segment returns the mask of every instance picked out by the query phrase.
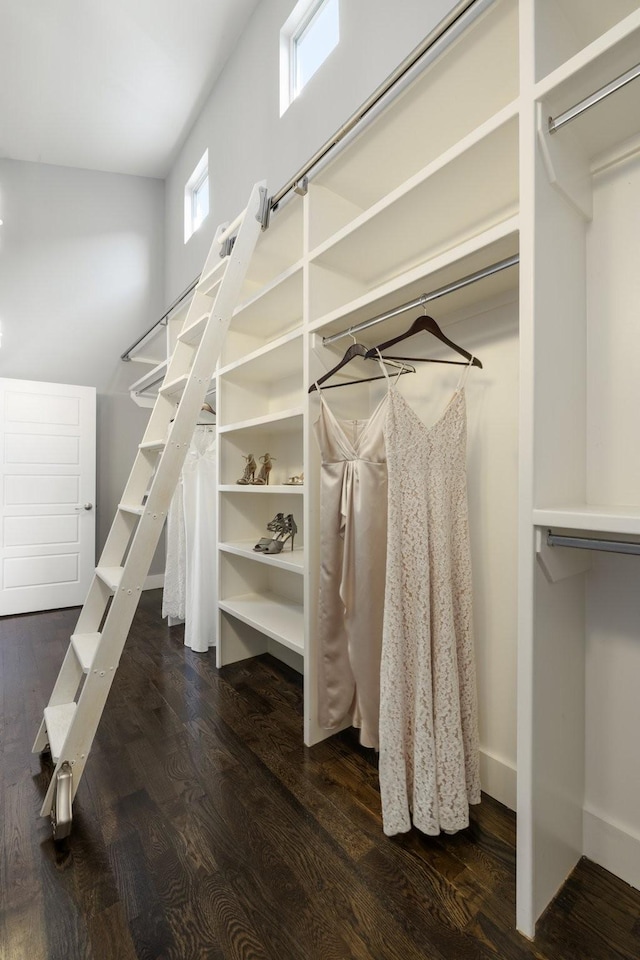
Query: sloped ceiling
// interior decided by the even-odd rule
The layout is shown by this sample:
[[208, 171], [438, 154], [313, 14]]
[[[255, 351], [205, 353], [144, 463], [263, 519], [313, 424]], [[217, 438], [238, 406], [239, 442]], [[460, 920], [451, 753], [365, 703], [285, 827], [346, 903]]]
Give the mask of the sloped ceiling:
[[0, 157], [160, 178], [166, 176], [177, 150], [260, 0], [0, 0]]

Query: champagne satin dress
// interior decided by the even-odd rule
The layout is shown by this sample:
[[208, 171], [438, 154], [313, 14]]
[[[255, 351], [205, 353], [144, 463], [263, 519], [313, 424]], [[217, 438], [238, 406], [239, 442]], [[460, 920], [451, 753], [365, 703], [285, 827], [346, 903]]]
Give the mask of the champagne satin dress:
[[388, 394], [368, 420], [337, 420], [319, 390], [321, 402], [320, 415], [314, 427], [321, 454], [321, 556], [319, 592], [319, 723], [327, 729], [340, 728], [347, 717], [359, 729], [362, 745], [378, 749], [378, 729], [380, 686], [380, 662], [384, 605], [387, 523], [387, 470], [383, 430]]

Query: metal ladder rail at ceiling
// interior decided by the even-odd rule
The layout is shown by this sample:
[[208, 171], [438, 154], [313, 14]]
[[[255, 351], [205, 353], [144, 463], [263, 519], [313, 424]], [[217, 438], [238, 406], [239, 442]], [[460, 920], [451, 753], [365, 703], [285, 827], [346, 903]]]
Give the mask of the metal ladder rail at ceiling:
[[[335, 150], [346, 145], [349, 136], [360, 130], [363, 122], [372, 120], [377, 110], [384, 108], [414, 77], [436, 59], [458, 37], [460, 33], [490, 5], [493, 0], [460, 0], [452, 9], [360, 106], [351, 116], [276, 193], [269, 198], [269, 212], [275, 212], [285, 198], [306, 193], [308, 175], [333, 157]], [[121, 355], [121, 361], [131, 361], [130, 355], [159, 326], [167, 322], [169, 316], [193, 291], [201, 278], [197, 276], [174, 301], [164, 314]]]

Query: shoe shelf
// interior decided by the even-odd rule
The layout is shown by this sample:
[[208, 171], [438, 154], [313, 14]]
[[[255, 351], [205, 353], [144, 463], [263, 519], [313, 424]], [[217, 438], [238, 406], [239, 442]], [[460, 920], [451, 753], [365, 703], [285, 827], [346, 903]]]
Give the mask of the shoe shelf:
[[[293, 570], [281, 565], [255, 562], [255, 557], [250, 557], [242, 553], [221, 550], [219, 555], [220, 609], [251, 627], [261, 635], [301, 654], [304, 650], [303, 580], [298, 569]], [[284, 554], [278, 554], [268, 559], [281, 559]], [[258, 536], [269, 534], [265, 527]]]
[[256, 485], [220, 484], [218, 488], [222, 493], [238, 493], [246, 495], [255, 494], [286, 494], [301, 495], [304, 491], [304, 485], [284, 484], [272, 484], [266, 485]]
[[222, 611], [241, 621], [280, 644], [302, 655], [304, 651], [304, 617], [303, 606], [272, 593], [258, 594], [253, 592], [219, 601], [219, 606]]
[[[280, 554], [263, 554], [253, 549], [256, 542], [263, 536], [267, 536], [270, 533], [266, 530], [251, 540], [243, 540], [232, 542], [219, 542], [220, 551], [249, 559], [254, 562], [275, 566], [293, 573], [304, 574], [304, 547], [296, 546], [292, 550], [285, 545]], [[298, 542], [296, 534], [296, 543]]]
[[593, 45], [601, 45], [607, 36], [627, 29], [626, 21], [639, 11], [637, 0], [612, 0], [606, 3], [586, 3], [582, 0], [535, 0], [535, 33], [536, 79], [540, 80], [561, 66], [568, 63]]
[[268, 427], [270, 433], [274, 434], [295, 432], [301, 429], [303, 412], [302, 408], [296, 407], [278, 412], [231, 423], [220, 427], [218, 433], [225, 434], [248, 430], [256, 430], [256, 428]]

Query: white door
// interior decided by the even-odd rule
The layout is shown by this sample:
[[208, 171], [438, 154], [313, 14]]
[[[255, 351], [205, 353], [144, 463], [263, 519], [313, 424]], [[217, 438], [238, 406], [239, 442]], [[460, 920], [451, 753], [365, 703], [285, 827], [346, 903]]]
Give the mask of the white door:
[[0, 378], [0, 503], [2, 527], [0, 541], [0, 615], [80, 605], [84, 602], [95, 567], [95, 494], [96, 388]]

